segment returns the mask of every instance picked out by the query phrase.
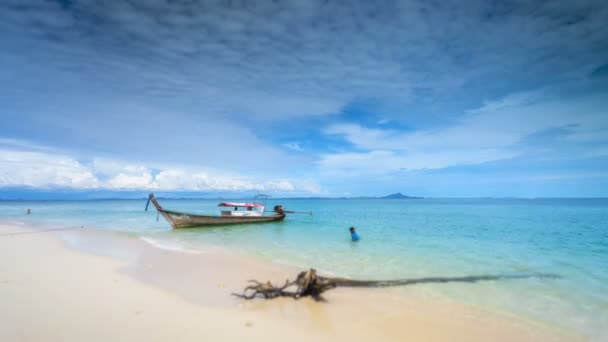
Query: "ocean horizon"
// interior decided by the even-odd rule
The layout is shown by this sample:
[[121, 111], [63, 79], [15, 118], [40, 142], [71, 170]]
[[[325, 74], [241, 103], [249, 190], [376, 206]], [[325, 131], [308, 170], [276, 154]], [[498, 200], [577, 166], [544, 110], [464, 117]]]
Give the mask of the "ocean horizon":
[[[388, 199], [383, 196], [329, 196], [325, 197], [311, 196], [300, 196], [296, 197], [280, 196], [275, 197], [270, 197], [273, 201], [284, 200], [379, 200], [406, 201], [412, 201], [424, 199], [429, 200], [608, 200], [607, 196], [555, 196], [547, 197], [541, 196], [537, 197], [533, 196], [529, 197], [523, 196], [472, 196], [468, 197], [446, 196], [413, 196], [409, 198]], [[40, 199], [27, 196], [25, 197], [0, 197], [0, 202], [53, 202], [72, 201], [76, 202], [83, 201], [119, 201], [123, 200], [128, 201], [147, 201], [149, 192], [145, 194], [133, 197], [93, 197], [89, 198], [85, 197], [70, 198], [52, 197], [44, 198]], [[181, 200], [235, 200], [251, 202], [258, 201], [254, 195], [236, 196], [185, 197], [177, 195], [166, 195], [154, 193], [156, 198], [160, 199]]]

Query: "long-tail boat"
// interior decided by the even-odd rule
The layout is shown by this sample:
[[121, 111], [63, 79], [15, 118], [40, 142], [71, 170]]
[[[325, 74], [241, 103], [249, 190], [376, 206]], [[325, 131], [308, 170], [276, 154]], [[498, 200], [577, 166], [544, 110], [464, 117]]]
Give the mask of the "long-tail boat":
[[214, 216], [198, 215], [164, 209], [151, 192], [146, 205], [146, 211], [150, 202], [154, 205], [157, 211], [170, 223], [173, 228], [185, 228], [206, 226], [251, 223], [260, 223], [265, 222], [280, 221], [285, 218], [285, 210], [279, 205], [274, 206], [274, 215], [264, 215], [264, 205], [259, 203], [227, 202], [222, 202], [217, 205], [222, 207], [221, 216]]

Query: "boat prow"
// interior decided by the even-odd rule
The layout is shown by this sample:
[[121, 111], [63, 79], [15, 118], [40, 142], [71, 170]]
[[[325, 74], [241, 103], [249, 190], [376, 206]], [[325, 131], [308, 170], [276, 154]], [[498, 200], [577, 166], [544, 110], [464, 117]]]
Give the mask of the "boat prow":
[[[170, 223], [173, 228], [183, 228], [225, 225], [251, 223], [262, 223], [267, 222], [280, 221], [285, 218], [285, 212], [278, 206], [280, 210], [275, 210], [276, 215], [262, 215], [264, 206], [257, 204], [224, 202], [219, 206], [228, 206], [226, 204], [230, 204], [230, 207], [235, 207], [235, 213], [241, 207], [248, 208], [237, 214], [230, 214], [232, 211], [223, 211], [221, 216], [196, 215], [182, 212], [164, 209], [158, 202], [152, 193], [150, 193], [148, 203], [151, 202], [159, 213]], [[250, 208], [258, 208], [261, 207], [262, 212], [258, 214], [252, 210], [247, 210]], [[145, 206], [147, 210], [148, 205]]]

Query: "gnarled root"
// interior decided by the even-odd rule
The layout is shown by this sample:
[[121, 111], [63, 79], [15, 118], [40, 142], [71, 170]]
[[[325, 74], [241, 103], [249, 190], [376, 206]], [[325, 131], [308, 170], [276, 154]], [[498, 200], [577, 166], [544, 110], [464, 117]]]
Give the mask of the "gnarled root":
[[340, 286], [345, 287], [379, 287], [402, 286], [412, 285], [424, 283], [446, 283], [450, 282], [473, 283], [481, 281], [488, 281], [509, 280], [531, 278], [533, 277], [555, 279], [560, 277], [559, 275], [542, 273], [516, 274], [477, 275], [458, 277], [433, 277], [410, 279], [388, 280], [354, 280], [343, 278], [337, 278], [325, 277], [317, 275], [316, 270], [311, 268], [310, 270], [301, 272], [293, 282], [286, 280], [283, 286], [274, 286], [269, 281], [264, 283], [254, 280], [250, 280], [251, 285], [246, 286], [242, 294], [233, 293], [234, 296], [249, 300], [259, 297], [270, 299], [280, 297], [290, 297], [296, 299], [307, 296], [309, 296], [318, 301], [324, 301], [322, 294], [326, 291]]
[[282, 287], [276, 287], [272, 285], [270, 281], [264, 283], [254, 280], [249, 280], [250, 285], [245, 288], [242, 294], [232, 293], [236, 296], [245, 299], [252, 299], [256, 297], [260, 296], [266, 299], [270, 299], [283, 296], [290, 297], [294, 297], [294, 294], [284, 289], [292, 285], [287, 279], [285, 283]]
[[[273, 286], [269, 281], [264, 283], [254, 280], [250, 280], [251, 285], [246, 286], [242, 294], [233, 293], [234, 296], [249, 300], [258, 297], [269, 299], [280, 297], [290, 297], [296, 299], [307, 296], [311, 296], [315, 300], [320, 301], [324, 300], [321, 295], [323, 292], [336, 287], [336, 284], [327, 278], [318, 276], [313, 268], [308, 271], [305, 271], [298, 274], [297, 278], [293, 281], [286, 280], [284, 286]], [[287, 290], [291, 288], [295, 288], [292, 290]]]

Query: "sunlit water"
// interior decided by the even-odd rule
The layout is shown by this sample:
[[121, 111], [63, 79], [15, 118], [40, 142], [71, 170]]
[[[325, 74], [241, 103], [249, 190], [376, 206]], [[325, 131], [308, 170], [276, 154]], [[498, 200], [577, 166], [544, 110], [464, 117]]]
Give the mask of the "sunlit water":
[[[424, 199], [420, 200], [279, 200], [285, 207], [293, 210], [312, 211], [315, 215], [291, 214], [284, 222], [199, 229], [172, 230], [162, 216], [158, 220], [154, 209], [144, 213], [145, 200], [0, 202], [0, 219], [93, 227], [139, 235], [159, 245], [174, 249], [204, 249], [210, 245], [224, 247], [269, 260], [304, 267], [314, 267], [323, 271], [355, 278], [405, 278], [486, 274], [554, 273], [563, 277], [558, 279], [528, 279], [478, 283], [421, 285], [429, 294], [464, 302], [576, 331], [596, 340], [608, 340], [608, 215], [608, 200], [596, 199], [505, 200]], [[218, 214], [217, 200], [161, 200], [163, 207], [195, 213]], [[363, 240], [357, 243], [350, 242], [348, 228], [355, 225]], [[34, 212], [31, 216], [23, 214], [28, 207]], [[275, 204], [276, 200], [268, 203], [269, 208]]]

